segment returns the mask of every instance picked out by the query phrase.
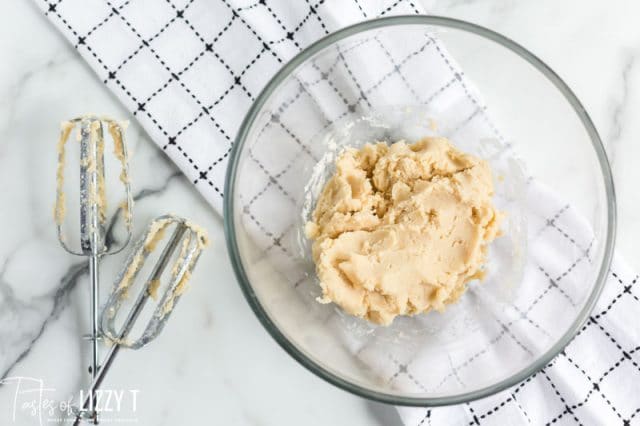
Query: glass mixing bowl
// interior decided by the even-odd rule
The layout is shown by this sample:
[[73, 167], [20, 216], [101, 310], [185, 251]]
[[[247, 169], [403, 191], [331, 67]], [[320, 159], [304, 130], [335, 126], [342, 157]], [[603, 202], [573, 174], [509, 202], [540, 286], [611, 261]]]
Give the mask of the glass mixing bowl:
[[[600, 293], [611, 259], [615, 226], [615, 200], [610, 169], [597, 131], [578, 99], [551, 69], [518, 44], [492, 31], [462, 21], [430, 16], [399, 16], [363, 22], [331, 34], [302, 51], [275, 75], [253, 104], [241, 126], [232, 151], [225, 188], [224, 216], [228, 248], [235, 273], [247, 300], [266, 329], [287, 352], [315, 374], [344, 389], [367, 398], [400, 405], [433, 406], [465, 402], [503, 390], [539, 370], [564, 348], [583, 324]], [[321, 294], [303, 227], [321, 187], [332, 171], [332, 162], [343, 147], [377, 141], [416, 140], [425, 135], [445, 135], [459, 148], [488, 160], [494, 171], [496, 205], [507, 214], [500, 237], [490, 247], [484, 282], [470, 282], [468, 292], [445, 312], [398, 318], [387, 328], [348, 316], [332, 304], [322, 305], [315, 300]]]

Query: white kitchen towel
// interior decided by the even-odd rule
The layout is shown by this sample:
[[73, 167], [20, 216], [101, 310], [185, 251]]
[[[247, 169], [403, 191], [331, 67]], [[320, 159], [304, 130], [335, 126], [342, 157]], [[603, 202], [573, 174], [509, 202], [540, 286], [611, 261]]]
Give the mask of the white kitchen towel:
[[[257, 93], [282, 64], [302, 48], [320, 37], [345, 25], [367, 18], [391, 14], [422, 13], [428, 8], [423, 4], [406, 0], [384, 1], [307, 0], [294, 3], [283, 0], [168, 0], [162, 1], [36, 0], [45, 13], [87, 60], [99, 76], [133, 113], [153, 139], [179, 166], [217, 211], [221, 212], [223, 183], [227, 159], [233, 138], [243, 116]], [[508, 391], [473, 403], [437, 409], [402, 408], [398, 411], [407, 425], [448, 424], [580, 423], [587, 424], [629, 424], [640, 417], [638, 329], [634, 314], [639, 305], [635, 284], [638, 278], [616, 259], [598, 306], [577, 338], [564, 352], [540, 372]], [[571, 244], [577, 244], [585, 234], [571, 228], [571, 209], [544, 198], [548, 213], [542, 229]], [[470, 118], [484, 115], [476, 99], [467, 92], [460, 73], [450, 66], [445, 53], [440, 56], [443, 88], [453, 86], [471, 105]], [[559, 266], [556, 274], [545, 277], [540, 297], [564, 297], [556, 281], [573, 271], [579, 259]], [[419, 359], [399, 366], [394, 379], [412, 378], [411, 368], [420, 368]], [[392, 75], [401, 76], [401, 63], [393, 67]], [[270, 230], [262, 229], [268, 238], [278, 240]], [[275, 183], [270, 189], [277, 193], [279, 189]]]

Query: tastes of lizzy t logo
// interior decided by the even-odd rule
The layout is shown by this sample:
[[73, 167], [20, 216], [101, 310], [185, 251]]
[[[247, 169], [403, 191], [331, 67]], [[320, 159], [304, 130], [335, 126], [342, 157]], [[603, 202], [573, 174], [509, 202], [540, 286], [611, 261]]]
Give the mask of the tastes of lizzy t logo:
[[[55, 423], [66, 423], [70, 424], [74, 421], [75, 407], [80, 406], [80, 401], [84, 401], [87, 395], [85, 391], [80, 391], [77, 399], [72, 396], [65, 400], [58, 400], [50, 398], [51, 394], [57, 389], [45, 386], [44, 380], [31, 377], [17, 376], [0, 379], [0, 388], [6, 392], [7, 388], [13, 387], [11, 395], [12, 400], [10, 413], [0, 413], [0, 424], [6, 424], [5, 421], [9, 419], [15, 423], [18, 419], [31, 418], [40, 426]], [[123, 390], [100, 389], [95, 392], [95, 405], [98, 416], [112, 413], [102, 420], [118, 423], [137, 423], [137, 417], [120, 417], [116, 414], [123, 412], [133, 413], [137, 411], [137, 399], [139, 390], [135, 389]]]

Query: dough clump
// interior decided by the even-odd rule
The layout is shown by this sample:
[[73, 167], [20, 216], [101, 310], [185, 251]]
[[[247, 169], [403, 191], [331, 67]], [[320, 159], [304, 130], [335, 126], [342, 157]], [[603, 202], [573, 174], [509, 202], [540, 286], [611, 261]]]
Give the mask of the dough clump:
[[487, 162], [458, 150], [445, 138], [429, 137], [412, 144], [401, 141], [389, 145], [381, 142], [365, 145], [361, 150], [347, 148], [337, 159], [335, 173], [325, 185], [305, 230], [307, 237], [313, 240], [312, 252], [323, 293], [320, 303], [334, 302], [349, 314], [388, 326], [397, 315], [414, 315], [432, 310], [443, 311], [447, 305], [456, 301], [465, 292], [468, 281], [482, 278], [488, 244], [498, 236], [502, 214], [492, 204], [493, 188], [492, 173]]

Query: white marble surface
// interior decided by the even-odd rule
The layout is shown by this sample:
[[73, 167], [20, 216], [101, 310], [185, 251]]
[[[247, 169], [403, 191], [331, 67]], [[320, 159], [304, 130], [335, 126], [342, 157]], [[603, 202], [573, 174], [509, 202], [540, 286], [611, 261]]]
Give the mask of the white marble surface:
[[[51, 219], [54, 185], [55, 143], [58, 122], [81, 112], [98, 111], [125, 118], [127, 114], [61, 36], [50, 26], [31, 2], [12, 2], [0, 17], [0, 51], [4, 59], [0, 72], [0, 367], [2, 377], [32, 377], [44, 380], [48, 398], [66, 399], [82, 385], [87, 345], [78, 338], [86, 329], [87, 286], [81, 259], [66, 256], [57, 244]], [[134, 187], [140, 199], [136, 206], [137, 229], [155, 214], [168, 210], [194, 218], [208, 229], [214, 245], [203, 257], [192, 287], [158, 341], [139, 352], [127, 351], [120, 356], [104, 387], [137, 390], [137, 410], [133, 413], [131, 393], [125, 396], [119, 417], [132, 417], [141, 425], [185, 424], [310, 425], [391, 425], [400, 423], [393, 408], [365, 401], [331, 386], [305, 370], [279, 348], [254, 317], [235, 282], [224, 245], [221, 220], [134, 123], [127, 134], [134, 153], [132, 164]], [[468, 20], [496, 29], [524, 45], [550, 64], [573, 88], [593, 118], [607, 146], [615, 176], [619, 210], [618, 251], [639, 271], [636, 240], [640, 237], [640, 193], [636, 188], [640, 173], [635, 164], [640, 154], [640, 111], [640, 28], [634, 18], [640, 13], [640, 4], [622, 0], [609, 2], [581, 1], [437, 0], [434, 13]], [[16, 382], [0, 387], [0, 424], [11, 424]], [[15, 425], [39, 424], [38, 419], [17, 407]], [[122, 255], [105, 260], [105, 276], [116, 269]]]

